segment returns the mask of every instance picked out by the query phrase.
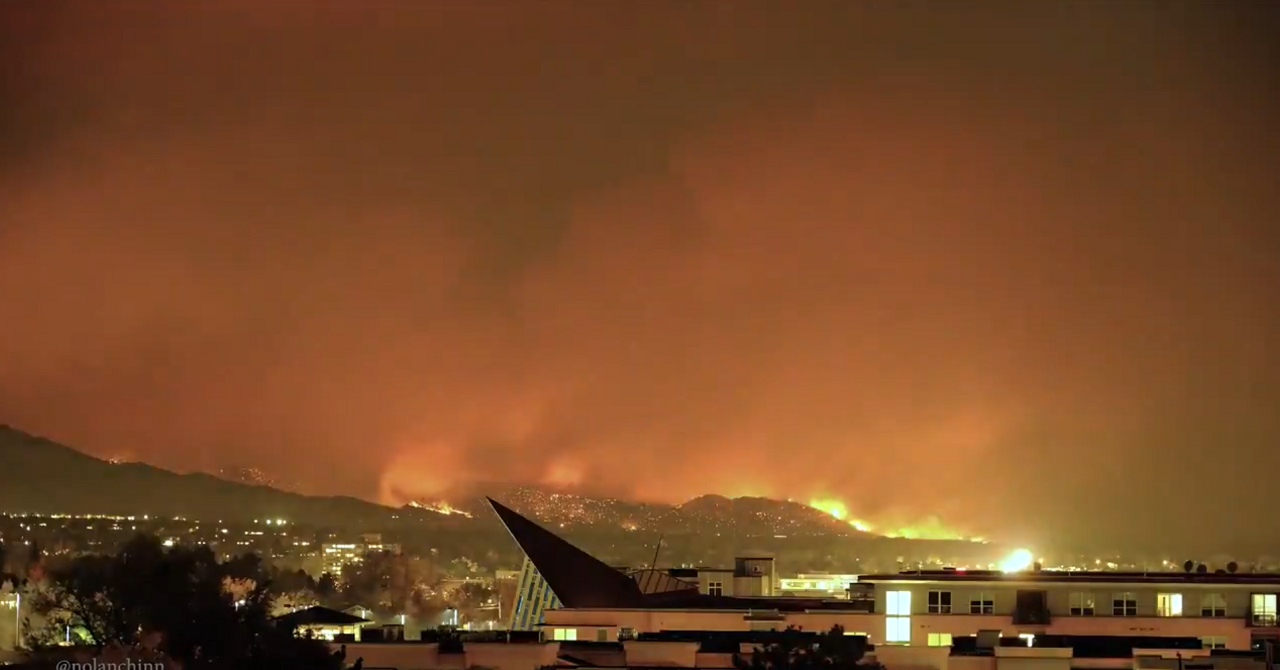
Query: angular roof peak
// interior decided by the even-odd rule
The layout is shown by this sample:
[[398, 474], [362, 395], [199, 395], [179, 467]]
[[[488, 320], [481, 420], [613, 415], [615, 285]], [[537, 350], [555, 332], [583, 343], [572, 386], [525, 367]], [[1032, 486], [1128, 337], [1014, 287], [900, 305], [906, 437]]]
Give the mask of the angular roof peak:
[[565, 608], [625, 608], [638, 606], [643, 599], [641, 589], [634, 579], [620, 571], [607, 565], [537, 524], [491, 498], [486, 498], [496, 515]]

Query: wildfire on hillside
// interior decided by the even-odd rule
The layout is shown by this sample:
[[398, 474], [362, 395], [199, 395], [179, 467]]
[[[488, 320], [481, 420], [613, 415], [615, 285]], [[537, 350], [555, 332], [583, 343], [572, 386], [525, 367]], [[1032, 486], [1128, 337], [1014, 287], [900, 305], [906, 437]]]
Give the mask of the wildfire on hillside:
[[938, 540], [967, 540], [975, 542], [985, 542], [983, 538], [965, 536], [946, 526], [935, 517], [930, 517], [917, 523], [895, 528], [888, 528], [877, 531], [875, 526], [861, 519], [850, 518], [847, 506], [839, 500], [819, 498], [808, 501], [808, 506], [846, 522], [860, 532], [878, 532], [887, 537], [896, 538]]
[[467, 518], [472, 518], [472, 514], [468, 512], [453, 507], [446, 502], [441, 501], [432, 503], [425, 503], [416, 501], [412, 501], [407, 504], [414, 508], [435, 512], [446, 516], [453, 515], [460, 515]]

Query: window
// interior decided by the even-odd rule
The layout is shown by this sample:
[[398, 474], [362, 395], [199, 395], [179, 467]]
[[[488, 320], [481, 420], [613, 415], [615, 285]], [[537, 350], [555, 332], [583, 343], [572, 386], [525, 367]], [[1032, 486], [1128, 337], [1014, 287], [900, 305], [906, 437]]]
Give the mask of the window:
[[1208, 593], [1201, 596], [1201, 617], [1226, 617], [1226, 603], [1225, 598], [1222, 594], [1214, 593]]
[[597, 629], [597, 642], [609, 642], [609, 631], [606, 629]]
[[1137, 603], [1136, 596], [1132, 591], [1113, 594], [1112, 614], [1115, 616], [1137, 616]]
[[1277, 605], [1277, 598], [1276, 594], [1260, 594], [1254, 593], [1252, 597], [1251, 618], [1254, 626], [1272, 627], [1276, 625]]
[[886, 593], [886, 614], [890, 616], [909, 616], [911, 613], [911, 595], [910, 591], [890, 591]]
[[1202, 647], [1206, 649], [1225, 649], [1227, 644], [1227, 640], [1225, 636], [1209, 636], [1205, 637], [1201, 637]]
[[554, 630], [553, 639], [559, 641], [575, 641], [577, 638], [577, 629], [572, 629], [558, 628]]
[[927, 641], [928, 646], [935, 647], [947, 647], [952, 646], [952, 635], [949, 633], [929, 633]]
[[1095, 613], [1095, 602], [1093, 593], [1085, 592], [1076, 592], [1070, 594], [1069, 603], [1069, 614], [1073, 616], [1093, 616]]
[[623, 641], [632, 640], [636, 638], [636, 632], [634, 628], [628, 627], [623, 627], [619, 629], [618, 636], [618, 640]]
[[971, 597], [969, 610], [971, 614], [994, 614], [994, 598], [992, 593], [977, 593]]
[[928, 591], [928, 613], [933, 614], [950, 614], [952, 611], [952, 593], [948, 591]]
[[711, 582], [708, 582], [707, 594], [713, 596], [719, 596], [723, 595], [723, 583], [718, 581]]
[[909, 644], [911, 639], [909, 617], [886, 617], [886, 643]]
[[1018, 635], [1019, 639], [1025, 642], [1026, 646], [1030, 647], [1034, 646], [1035, 634], [1023, 633]]
[[1163, 617], [1173, 617], [1182, 616], [1183, 610], [1182, 594], [1172, 593], [1161, 593], [1157, 595], [1157, 615]]
[[885, 643], [909, 644], [911, 640], [910, 618], [911, 610], [911, 591], [888, 591], [886, 595], [886, 626]]

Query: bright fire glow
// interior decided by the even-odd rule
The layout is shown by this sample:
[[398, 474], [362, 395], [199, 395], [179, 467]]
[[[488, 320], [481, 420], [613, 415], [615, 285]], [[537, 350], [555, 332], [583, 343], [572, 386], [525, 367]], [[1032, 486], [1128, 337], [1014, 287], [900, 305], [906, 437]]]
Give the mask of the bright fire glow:
[[469, 518], [473, 517], [470, 513], [450, 506], [447, 502], [423, 503], [415, 501], [410, 501], [408, 505], [415, 508], [427, 510], [444, 515], [460, 515]]
[[847, 521], [851, 527], [861, 532], [872, 532], [872, 526], [868, 523], [859, 519], [848, 519], [848, 511], [846, 506], [841, 502], [837, 500], [827, 499], [813, 499], [808, 504], [810, 507], [828, 514], [837, 519]]
[[844, 520], [847, 515], [847, 507], [841, 501], [826, 499], [814, 499], [807, 504], [811, 507], [828, 514], [837, 519]]
[[[879, 531], [887, 537], [896, 538], [936, 540], [966, 540], [985, 543], [986, 539], [975, 537], [968, 537], [949, 528], [936, 517], [930, 516], [908, 526], [899, 527], [889, 526], [891, 530]], [[815, 498], [808, 501], [808, 506], [845, 522], [860, 532], [875, 532], [876, 525], [864, 519], [851, 518], [847, 506], [839, 500], [828, 498]]]
[[1018, 549], [1014, 551], [1000, 563], [1000, 569], [1005, 572], [1018, 572], [1026, 570], [1032, 566], [1034, 562], [1034, 555], [1029, 550], [1023, 549]]

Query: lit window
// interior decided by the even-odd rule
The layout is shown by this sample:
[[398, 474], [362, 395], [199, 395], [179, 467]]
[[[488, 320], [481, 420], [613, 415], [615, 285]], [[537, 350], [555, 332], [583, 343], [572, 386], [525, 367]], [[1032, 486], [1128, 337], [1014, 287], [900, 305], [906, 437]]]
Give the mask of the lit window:
[[1174, 593], [1161, 593], [1157, 595], [1157, 615], [1163, 617], [1171, 617], [1182, 616], [1183, 610], [1182, 594]]
[[911, 591], [888, 591], [886, 595], [886, 628], [885, 643], [909, 644], [911, 640], [910, 620], [911, 608]]
[[572, 629], [558, 628], [554, 630], [553, 639], [559, 641], [575, 641], [577, 638], [577, 629]]
[[1137, 604], [1136, 595], [1131, 592], [1121, 592], [1113, 595], [1113, 603], [1112, 608], [1114, 616], [1137, 616]]
[[928, 646], [935, 647], [948, 647], [952, 645], [952, 635], [949, 633], [929, 633], [927, 642]]
[[890, 591], [886, 593], [886, 614], [890, 616], [909, 616], [911, 613], [911, 591]]
[[1019, 639], [1024, 641], [1027, 647], [1031, 647], [1034, 645], [1035, 635], [1027, 633], [1023, 633], [1018, 635]]
[[910, 631], [910, 621], [909, 617], [895, 617], [891, 616], [886, 618], [886, 643], [895, 644], [909, 644], [911, 640]]
[[1277, 618], [1277, 598], [1276, 594], [1258, 594], [1254, 593], [1252, 597], [1251, 617], [1253, 625], [1263, 627], [1272, 627], [1276, 626]]
[[970, 604], [970, 614], [994, 614], [994, 598], [992, 593], [976, 593], [971, 597]]
[[707, 594], [713, 596], [721, 596], [723, 593], [723, 586], [722, 582], [708, 582], [708, 587]]
[[1201, 637], [1202, 647], [1206, 649], [1225, 649], [1227, 645], [1227, 638], [1224, 636], [1209, 636], [1205, 637]]
[[1201, 599], [1201, 617], [1226, 617], [1226, 601], [1224, 595], [1217, 593], [1205, 593]]
[[950, 614], [952, 611], [952, 594], [948, 591], [928, 591], [928, 613], [933, 614]]
[[1076, 592], [1070, 594], [1069, 611], [1070, 615], [1077, 616], [1093, 616], [1095, 613], [1095, 603], [1093, 594], [1086, 592]]

